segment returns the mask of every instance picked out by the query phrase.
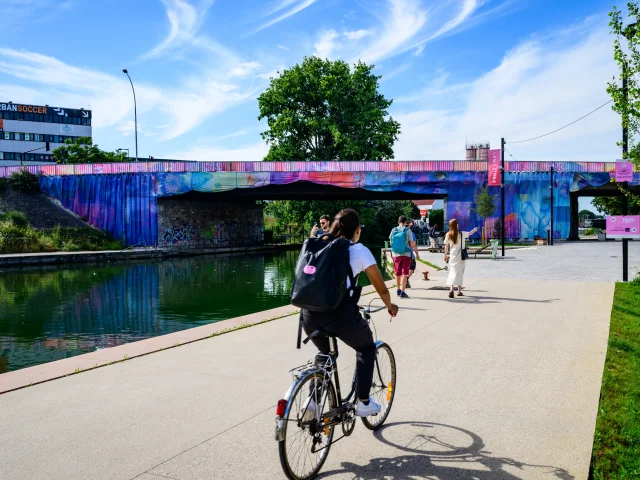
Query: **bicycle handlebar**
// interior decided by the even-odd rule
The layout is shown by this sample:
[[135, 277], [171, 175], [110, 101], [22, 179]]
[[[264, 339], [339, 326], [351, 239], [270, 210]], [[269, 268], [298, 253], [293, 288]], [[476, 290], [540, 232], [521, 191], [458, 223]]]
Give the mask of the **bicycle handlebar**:
[[386, 308], [386, 306], [379, 307], [374, 309], [372, 309], [369, 307], [358, 306], [360, 310], [362, 310], [366, 313], [370, 313], [368, 314], [379, 312], [377, 311], [385, 310]]

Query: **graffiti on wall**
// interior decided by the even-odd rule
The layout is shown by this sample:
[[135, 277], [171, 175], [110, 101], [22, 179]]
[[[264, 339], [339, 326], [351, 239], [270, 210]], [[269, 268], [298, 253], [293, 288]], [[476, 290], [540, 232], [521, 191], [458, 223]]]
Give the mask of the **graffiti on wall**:
[[197, 236], [196, 230], [192, 225], [187, 223], [182, 226], [177, 226], [165, 227], [162, 231], [160, 242], [166, 245], [180, 245], [193, 242]]
[[209, 229], [201, 234], [201, 237], [216, 246], [223, 247], [245, 245], [254, 245], [264, 241], [264, 229], [263, 225], [253, 225], [247, 224], [229, 223], [222, 221], [216, 221]]

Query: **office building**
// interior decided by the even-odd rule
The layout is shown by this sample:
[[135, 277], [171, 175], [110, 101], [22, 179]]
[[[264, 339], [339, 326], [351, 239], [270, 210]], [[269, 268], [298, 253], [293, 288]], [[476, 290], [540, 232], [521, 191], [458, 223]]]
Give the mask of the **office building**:
[[[91, 111], [82, 109], [72, 109], [56, 107], [27, 105], [8, 102], [4, 103], [0, 102], [0, 160], [20, 161], [35, 162], [54, 162], [53, 151], [68, 139], [72, 140], [78, 137], [92, 137], [91, 123], [92, 119]], [[45, 149], [46, 141], [50, 143], [50, 152]]]

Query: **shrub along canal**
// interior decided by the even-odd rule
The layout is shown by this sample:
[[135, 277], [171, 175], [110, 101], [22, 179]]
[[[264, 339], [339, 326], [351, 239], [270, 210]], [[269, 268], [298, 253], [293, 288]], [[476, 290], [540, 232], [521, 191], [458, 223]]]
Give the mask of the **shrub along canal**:
[[[142, 262], [32, 270], [8, 270], [0, 273], [0, 373], [11, 371], [198, 326], [287, 305], [298, 251], [243, 255], [211, 255]], [[360, 284], [366, 284], [366, 276], [361, 275]], [[372, 251], [380, 259], [380, 248]]]

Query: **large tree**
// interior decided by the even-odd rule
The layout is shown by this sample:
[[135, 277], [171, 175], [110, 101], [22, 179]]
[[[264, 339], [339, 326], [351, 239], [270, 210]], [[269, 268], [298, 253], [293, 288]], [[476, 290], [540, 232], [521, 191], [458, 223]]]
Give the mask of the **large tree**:
[[[592, 200], [592, 204], [601, 214], [610, 215], [621, 215], [623, 212], [623, 201], [622, 197], [597, 197]], [[640, 197], [636, 196], [630, 196], [628, 202], [628, 211], [630, 215], [640, 215]]]
[[58, 164], [77, 164], [100, 163], [125, 162], [129, 160], [124, 152], [110, 152], [101, 150], [97, 145], [93, 143], [91, 137], [79, 137], [73, 140], [67, 139], [63, 145], [53, 150], [53, 154], [54, 158]]
[[391, 104], [378, 90], [380, 77], [372, 73], [373, 66], [359, 62], [352, 68], [343, 61], [322, 60], [316, 57], [305, 57], [302, 63], [280, 73], [278, 77], [272, 78], [268, 89], [258, 97], [259, 119], [267, 118], [268, 130], [260, 134], [270, 147], [265, 161], [279, 161], [386, 160], [394, 158], [393, 146], [400, 132], [400, 124], [390, 117], [387, 110]]

